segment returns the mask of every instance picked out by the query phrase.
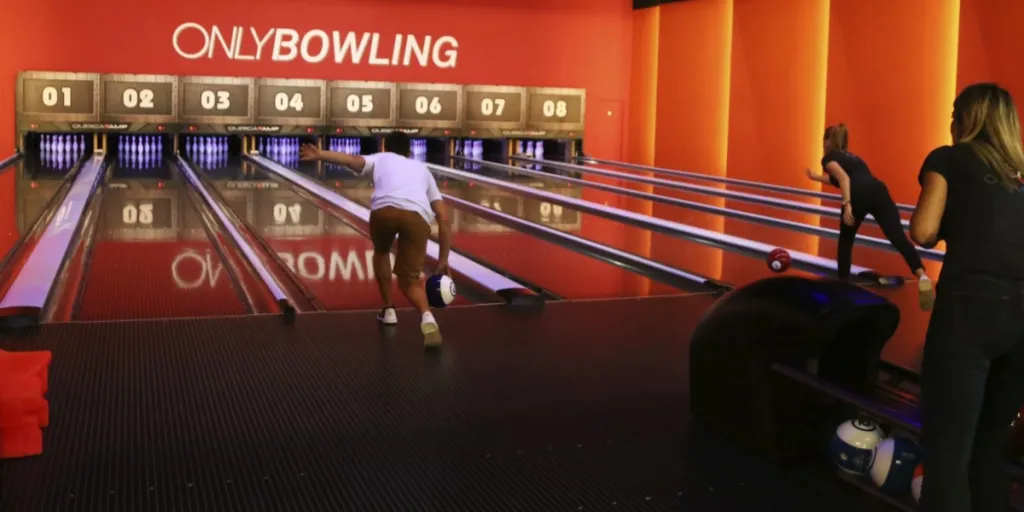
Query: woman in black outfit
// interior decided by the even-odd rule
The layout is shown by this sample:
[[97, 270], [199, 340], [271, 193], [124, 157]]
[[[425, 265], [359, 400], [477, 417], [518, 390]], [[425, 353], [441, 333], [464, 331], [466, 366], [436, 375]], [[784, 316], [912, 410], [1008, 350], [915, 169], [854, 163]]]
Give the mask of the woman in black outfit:
[[824, 156], [821, 161], [825, 173], [819, 176], [807, 168], [806, 172], [809, 179], [840, 188], [842, 199], [842, 218], [838, 243], [837, 257], [839, 278], [845, 280], [849, 278], [852, 261], [852, 254], [856, 233], [867, 214], [872, 215], [891, 244], [900, 252], [913, 274], [917, 277], [921, 307], [926, 310], [931, 308], [934, 296], [931, 282], [926, 274], [922, 261], [904, 232], [898, 210], [885, 184], [872, 175], [866, 162], [858, 156], [848, 151], [848, 130], [843, 123], [826, 128], [823, 141]]
[[927, 333], [921, 376], [924, 461], [923, 512], [1004, 512], [1010, 508], [1009, 484], [1005, 470], [1004, 449], [1011, 435], [1010, 426], [1024, 400], [1024, 276], [1024, 196], [1021, 192], [1020, 174], [1024, 169], [1024, 151], [1017, 112], [1009, 92], [993, 84], [977, 84], [967, 87], [954, 101], [951, 128], [954, 145], [939, 147], [926, 157], [920, 173], [921, 193], [911, 223], [911, 237], [920, 245], [931, 248], [942, 238], [947, 246], [935, 307]]

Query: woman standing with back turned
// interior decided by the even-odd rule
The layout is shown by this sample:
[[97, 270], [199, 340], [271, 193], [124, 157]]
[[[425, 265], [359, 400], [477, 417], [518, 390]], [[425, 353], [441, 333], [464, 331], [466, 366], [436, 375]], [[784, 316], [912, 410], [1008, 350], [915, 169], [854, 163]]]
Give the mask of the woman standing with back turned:
[[888, 240], [900, 252], [913, 274], [917, 277], [921, 308], [927, 310], [931, 308], [934, 296], [931, 282], [928, 278], [918, 253], [903, 231], [902, 222], [896, 206], [885, 184], [872, 175], [866, 162], [858, 156], [848, 151], [849, 132], [843, 123], [826, 128], [823, 140], [824, 156], [820, 162], [826, 174], [818, 175], [807, 169], [807, 176], [812, 180], [839, 187], [842, 198], [842, 214], [838, 244], [837, 258], [839, 278], [845, 280], [849, 278], [852, 262], [852, 254], [855, 238], [861, 224], [868, 214], [872, 215]]
[[993, 84], [974, 84], [963, 90], [953, 103], [951, 130], [954, 145], [937, 148], [926, 157], [919, 178], [922, 188], [911, 224], [911, 236], [918, 244], [930, 248], [943, 238], [947, 247], [935, 308], [930, 320], [922, 364], [922, 414], [925, 475], [922, 494], [923, 512], [1004, 512], [1010, 508], [1009, 483], [1005, 470], [1004, 448], [1010, 436], [1010, 425], [1024, 400], [1024, 246], [1024, 196], [1021, 192], [1021, 173], [1024, 169], [1024, 151], [1017, 112], [1009, 92]]

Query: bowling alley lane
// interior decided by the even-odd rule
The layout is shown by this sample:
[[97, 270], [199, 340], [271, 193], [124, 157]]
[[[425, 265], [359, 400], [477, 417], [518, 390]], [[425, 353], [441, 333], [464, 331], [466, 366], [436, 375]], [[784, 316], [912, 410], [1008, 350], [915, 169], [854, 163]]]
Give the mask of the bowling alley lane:
[[[669, 295], [687, 292], [517, 231], [450, 207], [452, 214], [452, 248], [570, 300]], [[324, 166], [320, 179], [329, 188], [368, 208], [373, 190], [368, 181], [334, 166]], [[483, 188], [471, 189], [457, 182], [440, 180], [439, 185], [443, 193], [468, 198], [478, 203], [483, 201], [497, 209], [523, 216], [519, 211], [521, 204], [520, 197], [495, 194]], [[583, 219], [577, 217], [564, 226], [566, 231], [578, 234]], [[299, 171], [310, 176], [318, 175], [313, 164], [294, 165]]]
[[[472, 186], [464, 182], [442, 179], [438, 181], [443, 193], [587, 239], [689, 272], [735, 284], [742, 284], [771, 274], [764, 261], [674, 237], [630, 226], [548, 203], [529, 199], [483, 186]], [[685, 293], [679, 290], [493, 223], [453, 207], [457, 229], [453, 235], [453, 245], [472, 255], [482, 258], [514, 274], [543, 286], [569, 299], [652, 296]], [[372, 191], [367, 184], [347, 171], [327, 169], [324, 179], [325, 184], [361, 204], [368, 205]], [[549, 187], [535, 180], [518, 180], [523, 183], [579, 198], [582, 193], [579, 188]], [[723, 262], [735, 260], [741, 262], [728, 273], [723, 273]], [[617, 196], [608, 200], [625, 199]]]
[[[576, 197], [672, 221], [712, 230], [834, 260], [836, 256], [836, 240], [786, 229], [699, 211], [672, 205], [634, 198], [588, 187], [578, 187]], [[572, 175], [584, 180], [672, 198], [695, 202], [789, 221], [838, 229], [838, 222], [824, 216], [765, 206], [688, 191], [590, 175]], [[854, 250], [854, 263], [874, 270], [884, 275], [910, 276], [910, 272], [899, 253], [858, 244]], [[728, 275], [747, 274], [747, 258], [729, 254], [722, 257], [723, 273]], [[535, 179], [556, 191], [567, 190], [564, 185], [555, 180]], [[865, 223], [859, 234], [881, 237], [879, 230]], [[476, 170], [490, 176], [505, 179], [520, 179], [507, 172], [489, 172]], [[554, 167], [541, 167], [537, 169], [552, 174], [566, 172]], [[724, 188], [720, 184], [714, 188]]]
[[[372, 264], [372, 244], [362, 233], [294, 192], [288, 186], [273, 180], [253, 166], [233, 157], [220, 160], [197, 156], [193, 161], [205, 174], [236, 215], [245, 220], [267, 244], [279, 260], [327, 310], [363, 310], [380, 308], [380, 300]], [[393, 298], [397, 307], [410, 306], [393, 284]], [[466, 297], [460, 296], [455, 303], [462, 305], [471, 303]]]
[[[726, 207], [732, 209], [785, 220], [810, 224], [838, 231], [840, 225], [839, 215], [819, 215], [799, 212], [783, 208], [758, 204], [749, 201], [715, 197], [710, 195], [657, 186], [646, 189], [656, 194]], [[645, 175], [639, 172], [607, 164], [587, 165], [599, 170], [612, 171], [634, 176], [645, 176], [731, 192], [750, 194], [761, 197], [838, 208], [840, 203], [832, 200], [815, 198], [804, 195], [769, 190], [747, 185], [728, 183], [716, 183], [705, 180], [693, 179], [656, 173]], [[896, 252], [868, 247], [862, 244], [854, 246], [854, 263], [871, 268], [888, 275], [909, 275], [908, 270], [900, 256]], [[746, 233], [758, 234], [762, 232], [761, 226], [743, 221], [730, 219], [728, 223], [731, 234], [742, 236]], [[823, 257], [834, 259], [837, 251], [836, 239], [820, 237], [816, 254]], [[864, 222], [857, 234], [881, 239], [885, 238], [878, 226], [870, 222]], [[937, 275], [940, 268], [940, 263], [926, 260], [925, 265], [929, 272]], [[837, 189], [824, 185], [821, 191], [836, 193]], [[909, 220], [910, 213], [901, 212], [902, 219]], [[645, 186], [633, 184], [633, 188]], [[795, 171], [802, 175], [803, 169]]]
[[207, 236], [198, 212], [189, 200], [187, 185], [164, 157], [139, 151], [121, 151], [111, 165], [109, 181], [100, 191], [99, 220], [82, 287], [76, 320], [146, 319], [235, 315], [245, 314], [246, 310], [220, 256]]
[[49, 134], [31, 138], [32, 146], [25, 151], [22, 159], [0, 173], [0, 180], [11, 184], [15, 190], [15, 231], [3, 233], [0, 249], [0, 268], [4, 265], [8, 258], [13, 256], [19, 240], [29, 232], [44, 212], [48, 203], [60, 189], [66, 177], [82, 159], [87, 151], [84, 144], [80, 147], [76, 145], [69, 150], [63, 147], [57, 148], [57, 141], [62, 141], [64, 135]]

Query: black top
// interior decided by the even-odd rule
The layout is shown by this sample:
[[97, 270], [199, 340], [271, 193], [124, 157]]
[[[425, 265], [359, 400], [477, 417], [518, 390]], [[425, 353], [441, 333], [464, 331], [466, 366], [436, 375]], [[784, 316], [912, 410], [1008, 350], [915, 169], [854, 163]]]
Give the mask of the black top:
[[[821, 159], [821, 164], [823, 168], [830, 162], [835, 162], [840, 165], [849, 177], [851, 189], [861, 188], [863, 186], [877, 183], [877, 179], [873, 177], [867, 164], [863, 159], [853, 153], [842, 151], [834, 150], [829, 152]], [[829, 177], [831, 184], [836, 187], [840, 187], [837, 179], [825, 170], [826, 173]]]
[[919, 175], [919, 182], [923, 183], [924, 172], [932, 171], [942, 175], [947, 181], [948, 189], [946, 205], [939, 234], [947, 245], [942, 274], [951, 275], [966, 273], [1013, 279], [1024, 280], [1024, 194], [1006, 189], [999, 181], [991, 168], [982, 161], [968, 145], [960, 144], [954, 146], [943, 146], [932, 151], [925, 160]]

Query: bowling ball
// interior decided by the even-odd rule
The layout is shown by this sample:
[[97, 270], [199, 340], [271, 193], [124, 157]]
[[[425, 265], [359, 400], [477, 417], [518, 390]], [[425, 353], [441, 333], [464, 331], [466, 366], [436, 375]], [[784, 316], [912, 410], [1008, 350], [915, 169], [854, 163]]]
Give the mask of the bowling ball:
[[885, 493], [894, 496], [901, 496], [911, 491], [911, 486], [914, 476], [915, 468], [921, 464], [922, 450], [918, 444], [911, 440], [897, 436], [883, 440], [875, 449], [875, 457], [870, 472], [873, 481]]
[[874, 461], [875, 449], [885, 438], [884, 432], [879, 425], [869, 420], [859, 419], [852, 419], [839, 425], [830, 443], [830, 452], [833, 463], [842, 470], [850, 474], [863, 475], [870, 470]]
[[773, 272], [780, 273], [785, 271], [790, 267], [792, 259], [789, 253], [785, 249], [777, 248], [771, 251], [768, 255], [766, 261], [769, 267]]
[[454, 281], [446, 275], [435, 275], [430, 277], [426, 281], [426, 292], [429, 304], [435, 308], [444, 308], [455, 300], [456, 294], [456, 286]]
[[923, 464], [918, 464], [913, 473], [913, 478], [911, 486], [912, 490], [912, 494], [916, 503], [920, 504], [921, 494], [924, 474], [923, 469]]

